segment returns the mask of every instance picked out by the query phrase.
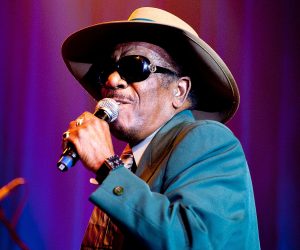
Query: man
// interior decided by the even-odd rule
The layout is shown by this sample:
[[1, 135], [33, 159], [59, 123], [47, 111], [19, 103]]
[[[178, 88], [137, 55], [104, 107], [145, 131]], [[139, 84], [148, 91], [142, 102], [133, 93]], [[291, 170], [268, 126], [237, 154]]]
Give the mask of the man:
[[[259, 249], [259, 244], [256, 215], [252, 186], [248, 167], [240, 144], [229, 129], [222, 124], [230, 119], [238, 108], [239, 98], [237, 86], [228, 68], [215, 52], [199, 38], [197, 34], [190, 26], [174, 15], [156, 8], [139, 8], [131, 15], [128, 21], [102, 23], [86, 28], [71, 35], [63, 44], [63, 57], [70, 71], [88, 92], [97, 100], [104, 98], [113, 98], [119, 104], [119, 114], [116, 120], [109, 124], [88, 112], [83, 113], [76, 120], [71, 122], [63, 143], [69, 142], [73, 144], [85, 167], [96, 174], [99, 185], [90, 198], [95, 205], [82, 245], [83, 249]], [[135, 172], [127, 169], [123, 160], [115, 154], [111, 139], [110, 131], [116, 137], [129, 143], [125, 150], [132, 149], [137, 168]], [[198, 110], [200, 119], [196, 122], [190, 110]]]

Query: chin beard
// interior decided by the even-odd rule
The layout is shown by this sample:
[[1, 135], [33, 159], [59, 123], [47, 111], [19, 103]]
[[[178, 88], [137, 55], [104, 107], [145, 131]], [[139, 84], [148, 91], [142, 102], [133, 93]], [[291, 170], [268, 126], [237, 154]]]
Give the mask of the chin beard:
[[137, 143], [141, 140], [137, 138], [137, 131], [134, 129], [126, 128], [126, 129], [118, 124], [112, 123], [111, 122], [110, 127], [111, 133], [118, 139], [122, 141], [126, 142], [132, 145], [138, 144]]

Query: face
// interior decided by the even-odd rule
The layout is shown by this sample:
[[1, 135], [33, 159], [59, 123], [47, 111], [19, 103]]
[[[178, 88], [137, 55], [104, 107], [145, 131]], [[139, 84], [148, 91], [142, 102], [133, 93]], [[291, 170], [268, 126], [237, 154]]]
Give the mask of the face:
[[[147, 79], [139, 82], [128, 83], [122, 79], [118, 72], [116, 71], [110, 74], [101, 89], [101, 94], [104, 99], [106, 97], [115, 99], [119, 104], [119, 115], [115, 122], [110, 125], [112, 133], [119, 139], [132, 143], [137, 143], [148, 136], [160, 127], [174, 115], [176, 111], [172, 104], [174, 96], [174, 91], [173, 87], [177, 79], [167, 74], [157, 73], [151, 73]], [[131, 42], [117, 45], [112, 57], [116, 61], [125, 56], [134, 55], [139, 55], [148, 58], [152, 64], [174, 70], [171, 65], [171, 60], [165, 51], [159, 47], [154, 45], [142, 42]]]

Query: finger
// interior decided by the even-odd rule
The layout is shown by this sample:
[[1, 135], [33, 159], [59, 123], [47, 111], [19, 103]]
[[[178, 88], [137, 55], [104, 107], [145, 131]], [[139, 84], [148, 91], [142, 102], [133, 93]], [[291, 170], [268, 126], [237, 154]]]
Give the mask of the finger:
[[64, 150], [67, 146], [69, 142], [70, 135], [70, 131], [68, 130], [64, 132], [62, 136], [62, 147]]
[[88, 122], [96, 117], [91, 113], [89, 112], [85, 112], [81, 114], [78, 118], [74, 120], [69, 123], [69, 130], [72, 129], [76, 128], [74, 127], [79, 127], [83, 125], [84, 123]]
[[82, 117], [80, 117], [76, 119], [76, 125], [75, 123], [76, 127], [77, 127], [81, 126], [84, 122], [84, 118]]
[[64, 138], [62, 139], [68, 139], [70, 136], [70, 131], [69, 130], [65, 132], [64, 132], [62, 137]]

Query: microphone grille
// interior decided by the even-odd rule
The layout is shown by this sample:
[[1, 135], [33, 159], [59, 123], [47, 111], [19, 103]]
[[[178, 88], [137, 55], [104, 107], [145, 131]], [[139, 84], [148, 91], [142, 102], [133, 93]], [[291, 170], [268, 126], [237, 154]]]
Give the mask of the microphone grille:
[[113, 122], [118, 116], [119, 110], [119, 106], [118, 104], [114, 99], [110, 98], [103, 98], [105, 99], [100, 100], [97, 105], [96, 107], [96, 111], [101, 110], [102, 110], [105, 112], [108, 117], [108, 122]]

